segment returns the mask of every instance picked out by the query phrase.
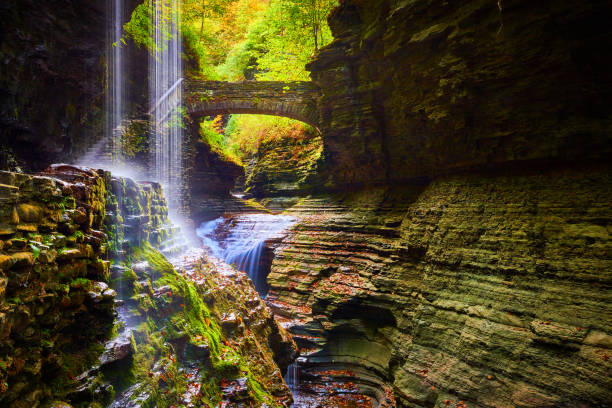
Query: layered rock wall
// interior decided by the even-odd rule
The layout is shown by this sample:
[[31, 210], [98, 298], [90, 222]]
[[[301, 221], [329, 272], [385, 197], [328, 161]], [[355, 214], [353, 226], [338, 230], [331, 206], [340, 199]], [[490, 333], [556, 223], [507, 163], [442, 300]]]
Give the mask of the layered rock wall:
[[612, 33], [608, 21], [612, 13], [609, 2], [503, 0], [499, 1], [479, 0], [440, 3], [435, 1], [346, 0], [331, 13], [329, 21], [335, 40], [321, 51], [308, 67], [314, 82], [321, 87], [321, 129], [324, 137], [328, 170], [321, 183], [335, 185], [386, 182], [434, 176], [462, 169], [526, 166], [534, 162], [553, 162], [607, 160], [611, 154], [609, 105], [612, 86], [609, 49], [612, 44]]
[[69, 391], [71, 380], [94, 362], [103, 349], [96, 341], [103, 339], [113, 324], [115, 291], [109, 289], [109, 270], [107, 238], [104, 232], [105, 202], [109, 188], [106, 175], [101, 172], [64, 173], [66, 182], [60, 179], [4, 172], [0, 173], [0, 366], [0, 401], [7, 406], [20, 407], [38, 406], [41, 401], [48, 401]]
[[312, 190], [322, 152], [322, 140], [321, 135], [314, 131], [292, 129], [288, 134], [277, 140], [266, 141], [259, 146], [258, 150], [250, 159], [245, 170], [245, 180], [244, 185], [245, 193], [250, 196], [263, 198], [270, 197], [293, 197], [305, 194]]
[[492, 407], [565, 406], [606, 406], [610, 398], [609, 375], [611, 367], [612, 341], [610, 294], [612, 264], [610, 231], [612, 188], [608, 166], [441, 177], [430, 184], [372, 189], [305, 200], [294, 209], [303, 220], [277, 253], [268, 280], [270, 287], [268, 302], [291, 330], [306, 359], [304, 379], [310, 374], [320, 380], [336, 369], [333, 381], [359, 384], [359, 389], [376, 397], [382, 404], [411, 407], [456, 406]]
[[[611, 82], [608, 53], [602, 51], [612, 40], [609, 27], [610, 5], [605, 2], [468, 1], [460, 2], [345, 0], [328, 17], [335, 38], [308, 67], [323, 93], [320, 102], [325, 161], [319, 185], [345, 192], [306, 199], [292, 209], [302, 220], [277, 252], [269, 278], [269, 304], [291, 330], [305, 358], [301, 363], [306, 381], [345, 383], [344, 392], [352, 392], [351, 383], [385, 406], [428, 407], [461, 407], [606, 406], [611, 396], [609, 379], [612, 332], [610, 302], [611, 269], [610, 248], [611, 187], [609, 159], [611, 151], [609, 109]], [[380, 187], [354, 189], [355, 184]]]

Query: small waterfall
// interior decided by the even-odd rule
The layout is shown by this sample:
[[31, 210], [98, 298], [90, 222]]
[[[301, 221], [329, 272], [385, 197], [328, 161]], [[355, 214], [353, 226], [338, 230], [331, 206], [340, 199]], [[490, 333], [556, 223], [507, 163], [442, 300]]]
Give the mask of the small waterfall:
[[284, 379], [287, 385], [292, 392], [297, 391], [300, 384], [300, 368], [298, 364], [294, 363], [287, 367], [287, 372]]
[[280, 240], [295, 223], [296, 219], [290, 216], [265, 214], [246, 214], [231, 218], [220, 218], [201, 224], [196, 232], [212, 255], [247, 273], [253, 282], [257, 291], [262, 295], [267, 291], [266, 274], [262, 273], [265, 268], [264, 262], [266, 246], [266, 242], [273, 240]]
[[154, 178], [164, 187], [165, 193], [170, 209], [176, 212], [181, 206], [183, 169], [182, 154], [182, 139], [183, 135], [182, 120], [182, 77], [183, 73], [182, 54], [182, 46], [180, 28], [180, 0], [152, 0], [151, 4], [152, 28], [152, 36], [155, 46], [151, 56], [149, 65], [151, 113], [154, 127], [155, 141], [152, 151], [152, 166]]

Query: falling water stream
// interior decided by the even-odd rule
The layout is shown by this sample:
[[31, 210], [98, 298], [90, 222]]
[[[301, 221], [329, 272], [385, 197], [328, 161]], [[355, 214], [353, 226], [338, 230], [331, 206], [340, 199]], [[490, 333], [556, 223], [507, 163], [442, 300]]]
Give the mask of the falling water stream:
[[101, 138], [92, 146], [87, 151], [78, 161], [79, 165], [98, 168], [120, 168], [122, 155], [121, 138], [124, 129], [123, 122], [125, 118], [125, 101], [127, 96], [125, 90], [125, 65], [123, 35], [123, 26], [127, 21], [124, 0], [106, 0], [107, 24], [106, 52], [107, 68], [106, 76], [108, 87], [105, 103], [105, 122], [104, 133]]
[[294, 217], [283, 215], [261, 214], [243, 214], [230, 218], [221, 217], [208, 222], [202, 223], [196, 232], [212, 255], [247, 273], [253, 282], [257, 291], [263, 296], [267, 290], [265, 266], [264, 262], [266, 243], [281, 239], [296, 222]]
[[110, 142], [111, 160], [113, 164], [117, 164], [121, 157], [121, 142], [122, 124], [124, 117], [124, 99], [126, 95], [124, 93], [124, 63], [122, 42], [123, 26], [125, 22], [124, 9], [124, 0], [109, 0], [111, 11], [112, 20], [109, 32], [110, 38], [107, 42], [110, 49], [109, 78], [109, 91], [107, 97], [107, 128], [106, 132], [110, 137]]
[[154, 42], [154, 48], [149, 61], [150, 101], [155, 140], [152, 152], [152, 166], [154, 179], [162, 184], [169, 207], [175, 213], [181, 206], [183, 169], [182, 148], [183, 129], [182, 124], [182, 84], [183, 78], [182, 45], [180, 29], [180, 0], [156, 0], [151, 2], [152, 31], [151, 36]]
[[[154, 0], [150, 2], [151, 36], [154, 45], [150, 53], [149, 74], [150, 115], [154, 140], [151, 144], [151, 161], [149, 179], [161, 183], [171, 213], [176, 215], [181, 209], [183, 192], [182, 123], [182, 104], [183, 72], [180, 24], [180, 0]], [[219, 218], [202, 224], [196, 232], [211, 255], [247, 273], [262, 296], [268, 291], [266, 281], [271, 259], [267, 252], [269, 243], [281, 240], [297, 220], [291, 216], [266, 214], [244, 214], [229, 218]], [[108, 84], [106, 132], [104, 138], [95, 145], [82, 160], [81, 164], [107, 168], [118, 174], [130, 176], [125, 170], [121, 150], [121, 138], [124, 130], [125, 110], [125, 97], [124, 52], [122, 38], [126, 16], [124, 0], [107, 0], [109, 17], [108, 38]], [[132, 328], [140, 322], [131, 314], [128, 299], [122, 299], [123, 289], [118, 287], [120, 302], [117, 318], [125, 324], [119, 337], [115, 342], [127, 341], [130, 337]], [[177, 253], [175, 248], [185, 248], [185, 242], [181, 234], [172, 234], [172, 238], [160, 248], [169, 255]], [[116, 396], [110, 407], [124, 407], [137, 402], [132, 394], [133, 389], [129, 389]], [[286, 381], [294, 394], [299, 386], [299, 367], [294, 364], [289, 368]], [[123, 268], [118, 265], [113, 269], [117, 278], [122, 272]], [[136, 271], [147, 266], [136, 264], [131, 267]]]

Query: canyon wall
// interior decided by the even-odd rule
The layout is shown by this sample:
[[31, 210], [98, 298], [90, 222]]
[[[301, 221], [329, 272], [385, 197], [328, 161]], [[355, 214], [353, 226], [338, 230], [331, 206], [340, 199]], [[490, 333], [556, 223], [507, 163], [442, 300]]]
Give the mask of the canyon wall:
[[270, 290], [267, 301], [294, 336], [302, 352], [303, 379], [345, 385], [344, 392], [357, 389], [374, 397], [381, 406], [422, 407], [604, 407], [611, 398], [609, 378], [612, 337], [610, 298], [612, 270], [610, 230], [612, 211], [610, 168], [610, 54], [610, 4], [603, 2], [468, 1], [462, 2], [344, 0], [328, 19], [336, 40], [322, 50], [308, 68], [324, 93], [320, 101], [325, 160], [318, 185], [338, 192], [303, 199], [289, 211], [303, 219], [277, 251], [268, 280]]
[[[76, 162], [96, 141], [100, 140], [105, 130], [105, 100], [108, 84], [107, 30], [110, 24], [106, 0], [84, 2], [76, 0], [62, 0], [42, 3], [32, 0], [7, 0], [0, 5], [0, 19], [3, 23], [0, 29], [0, 145], [0, 170], [42, 171], [51, 163], [64, 162]], [[131, 117], [142, 115], [146, 110], [148, 96], [147, 77], [148, 54], [128, 39], [124, 50], [125, 108]], [[125, 0], [125, 13], [127, 19], [140, 0]]]
[[108, 252], [107, 235], [103, 232], [106, 207], [105, 202], [109, 187], [104, 174], [93, 172], [71, 175], [71, 182], [51, 178], [4, 172], [0, 172], [0, 288], [0, 382], [0, 403], [19, 408], [38, 406], [41, 402], [69, 392], [71, 380], [89, 367], [104, 348], [96, 342], [104, 339], [113, 326], [115, 292], [109, 288], [109, 263], [106, 258]]
[[5, 1], [0, 7], [0, 14], [3, 24], [0, 35], [2, 62], [0, 70], [0, 144], [2, 148], [2, 169], [20, 167], [24, 169], [43, 170], [49, 164], [62, 158], [67, 158], [76, 151], [87, 146], [86, 140], [93, 141], [102, 132], [104, 124], [103, 110], [105, 79], [105, 66], [104, 55], [106, 36], [105, 1], [100, 0], [86, 3], [66, 0], [42, 4], [38, 1]]
[[460, 406], [459, 401], [471, 407], [594, 407], [607, 405], [610, 397], [609, 377], [612, 351], [612, 312], [610, 302], [612, 241], [610, 237], [612, 179], [608, 168], [588, 168], [441, 177], [427, 185], [369, 189], [307, 199], [290, 211], [303, 219], [277, 252], [268, 281], [270, 289], [267, 301], [291, 331], [305, 358], [303, 377], [322, 381], [334, 369], [333, 381], [358, 384], [359, 390], [376, 397], [383, 406], [427, 407]]
[[368, 0], [345, 0], [328, 18], [335, 40], [321, 51], [308, 67], [313, 80], [322, 90], [320, 128], [324, 136], [328, 169], [322, 182], [334, 185], [367, 184], [434, 176], [462, 169], [522, 166], [535, 162], [559, 162], [609, 159], [611, 151], [609, 103], [612, 86], [611, 57], [607, 51], [612, 45], [612, 32], [607, 22], [612, 13], [609, 2], [501, 0], [475, 0], [459, 2]]

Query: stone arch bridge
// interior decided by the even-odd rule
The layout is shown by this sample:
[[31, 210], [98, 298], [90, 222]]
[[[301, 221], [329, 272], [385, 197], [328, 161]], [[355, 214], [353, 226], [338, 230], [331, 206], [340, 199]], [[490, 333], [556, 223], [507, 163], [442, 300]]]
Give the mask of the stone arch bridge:
[[233, 82], [211, 81], [200, 81], [186, 78], [183, 82], [183, 93], [186, 112], [193, 119], [205, 116], [212, 116], [222, 114], [261, 114], [288, 117], [299, 120], [319, 129], [320, 116], [318, 106], [318, 100], [320, 96], [320, 88], [310, 82], [250, 81]]

